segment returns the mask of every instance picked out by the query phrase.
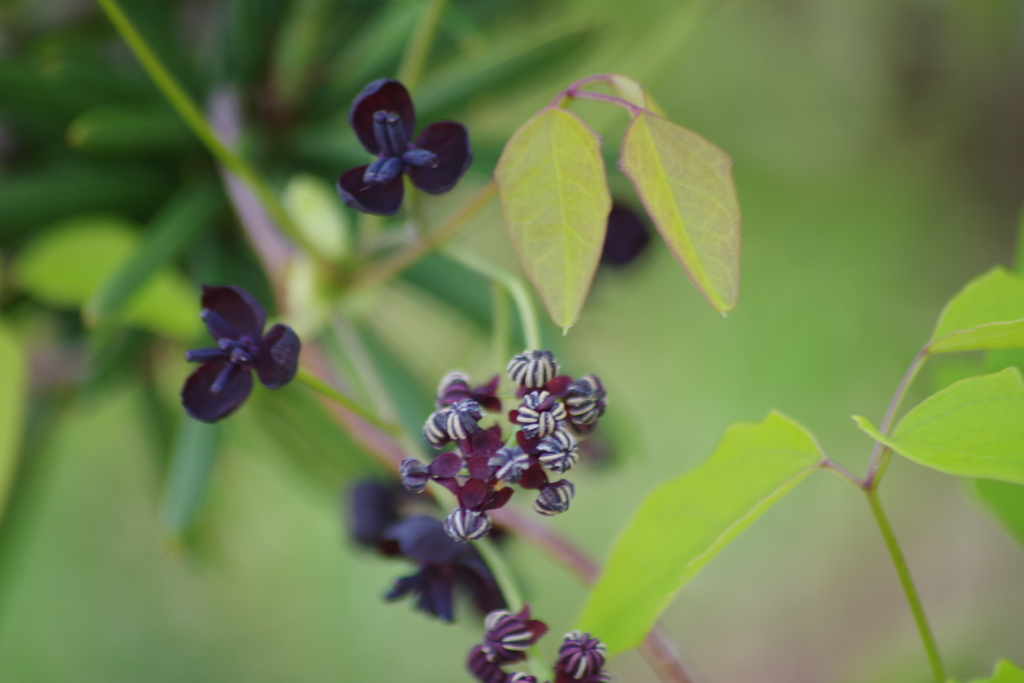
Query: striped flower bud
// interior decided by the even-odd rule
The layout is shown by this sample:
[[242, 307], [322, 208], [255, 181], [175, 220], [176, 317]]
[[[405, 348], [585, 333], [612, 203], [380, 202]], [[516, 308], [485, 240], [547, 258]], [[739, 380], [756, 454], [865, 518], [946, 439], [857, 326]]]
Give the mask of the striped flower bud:
[[433, 412], [428, 418], [423, 429], [423, 435], [426, 441], [432, 445], [435, 449], [440, 449], [451, 440], [446, 427], [447, 410]]
[[487, 659], [482, 646], [476, 645], [471, 650], [467, 662], [467, 667], [474, 678], [483, 683], [507, 683], [509, 678], [499, 665]]
[[444, 529], [449, 536], [457, 541], [464, 542], [481, 538], [491, 530], [492, 521], [486, 513], [459, 507], [453, 511], [444, 522]]
[[546, 391], [533, 391], [524, 396], [523, 401], [517, 410], [517, 421], [526, 436], [530, 438], [544, 437], [553, 434], [567, 416], [565, 406]]
[[425, 488], [430, 476], [428, 467], [415, 458], [407, 458], [400, 463], [400, 474], [401, 480], [406, 489], [414, 493], [421, 493]]
[[488, 461], [488, 465], [494, 469], [493, 476], [506, 484], [513, 484], [518, 483], [523, 473], [530, 465], [530, 458], [517, 446], [510, 446], [499, 449]]
[[546, 485], [542, 488], [534, 504], [535, 511], [543, 515], [550, 516], [562, 513], [568, 510], [575, 491], [573, 484], [569, 480], [562, 479], [557, 482]]
[[607, 658], [607, 651], [603, 643], [589, 634], [578, 631], [573, 631], [566, 634], [560, 647], [556, 664], [556, 669], [578, 680], [599, 674]]
[[543, 438], [536, 447], [540, 452], [539, 459], [542, 464], [550, 470], [557, 473], [562, 473], [571, 469], [579, 457], [577, 440], [564, 429], [558, 429], [551, 435]]
[[566, 405], [568, 409], [569, 419], [574, 425], [592, 425], [604, 413], [606, 405], [606, 393], [600, 380], [596, 375], [588, 375], [570, 384], [566, 394]]
[[470, 378], [466, 373], [459, 371], [452, 371], [445, 375], [440, 381], [437, 392], [437, 406], [440, 407], [449, 403], [445, 400], [451, 395], [456, 394], [463, 396], [468, 396], [470, 392], [469, 384]]
[[479, 429], [478, 421], [482, 418], [482, 412], [479, 404], [471, 399], [465, 399], [453, 404], [445, 414], [445, 429], [450, 438], [457, 440], [464, 440]]
[[524, 658], [524, 653], [533, 644], [534, 636], [522, 619], [505, 610], [498, 610], [490, 613], [486, 618], [483, 650], [488, 660], [497, 663], [510, 663], [518, 661]]
[[511, 359], [507, 367], [508, 377], [519, 387], [537, 388], [542, 387], [556, 375], [559, 367], [550, 351], [543, 350], [527, 350]]
[[537, 679], [532, 675], [522, 672], [516, 672], [508, 676], [507, 683], [537, 683]]

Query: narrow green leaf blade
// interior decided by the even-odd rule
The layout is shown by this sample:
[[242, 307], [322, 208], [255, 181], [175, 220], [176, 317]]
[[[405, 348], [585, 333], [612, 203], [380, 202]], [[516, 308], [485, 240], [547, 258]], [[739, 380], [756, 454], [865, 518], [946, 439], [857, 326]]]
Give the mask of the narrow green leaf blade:
[[996, 267], [968, 283], [944, 308], [929, 344], [929, 353], [972, 350], [1024, 348], [1024, 280], [1001, 267]]
[[725, 312], [735, 308], [739, 295], [740, 233], [741, 215], [731, 172], [732, 162], [727, 154], [700, 136], [665, 119], [648, 113], [639, 113], [626, 131], [618, 166], [631, 180], [646, 209], [671, 250], [702, 295], [719, 311]]
[[800, 425], [774, 411], [758, 424], [741, 423], [731, 426], [710, 458], [694, 470], [658, 487], [649, 495], [615, 545], [602, 576], [594, 588], [577, 625], [603, 640], [612, 654], [637, 646], [676, 593], [719, 551], [809, 473], [821, 465], [823, 457], [812, 436]]
[[976, 479], [972, 481], [975, 493], [984, 506], [1020, 544], [1024, 546], [1024, 486], [1017, 484], [1001, 481], [988, 479]]
[[991, 678], [981, 679], [977, 679], [971, 683], [1024, 683], [1024, 670], [1007, 660], [1002, 660], [996, 666]]
[[887, 439], [863, 417], [854, 416], [858, 426], [875, 439], [915, 462], [949, 474], [1024, 483], [1024, 383], [1018, 368], [1010, 367], [998, 373], [962, 380], [933, 395], [911, 410], [899, 423]]
[[27, 389], [27, 360], [23, 349], [16, 339], [4, 326], [0, 325], [0, 510], [4, 509], [4, 505], [16, 467], [22, 432]]
[[162, 505], [162, 520], [165, 528], [172, 537], [179, 538], [185, 535], [195, 520], [204, 500], [220, 443], [222, 426], [218, 423], [210, 424], [183, 417], [178, 432], [164, 491]]
[[524, 270], [539, 293], [553, 321], [563, 329], [571, 327], [578, 318], [599, 261], [611, 203], [600, 146], [601, 139], [572, 113], [559, 108], [549, 108], [534, 116], [520, 127], [506, 145], [495, 171], [507, 228]]

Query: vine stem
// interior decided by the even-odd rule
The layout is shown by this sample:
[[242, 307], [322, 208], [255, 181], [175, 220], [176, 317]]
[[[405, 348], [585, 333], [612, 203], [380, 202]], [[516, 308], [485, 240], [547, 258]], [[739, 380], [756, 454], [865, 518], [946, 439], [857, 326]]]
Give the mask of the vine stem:
[[904, 557], [890, 524], [883, 510], [876, 489], [866, 488], [865, 493], [898, 575], [926, 651], [936, 683], [946, 683], [945, 672], [938, 649]]
[[151, 49], [134, 25], [115, 0], [96, 0], [151, 79], [183, 120], [213, 156], [224, 166], [247, 184], [276, 223], [291, 237], [308, 249], [309, 245], [299, 229], [276, 196], [258, 174], [238, 155], [221, 142], [195, 103]]
[[579, 80], [571, 84], [557, 95], [550, 103], [549, 107], [562, 107], [572, 99], [586, 99], [608, 103], [627, 109], [633, 117], [641, 113], [653, 113], [648, 110], [633, 103], [621, 97], [599, 93], [595, 93], [583, 90], [584, 86], [597, 82], [602, 82], [612, 86], [612, 77], [608, 74], [596, 74]]
[[457, 244], [447, 244], [442, 249], [442, 253], [458, 263], [492, 281], [500, 284], [509, 292], [516, 304], [521, 321], [527, 347], [531, 349], [541, 349], [542, 345], [536, 309], [528, 288], [524, 281], [513, 273], [497, 266], [475, 252]]
[[392, 435], [397, 435], [400, 430], [397, 426], [383, 422], [374, 414], [364, 408], [351, 398], [336, 390], [325, 382], [301, 367], [295, 377], [296, 381], [325, 396], [363, 420]]
[[440, 226], [433, 231], [425, 232], [422, 238], [397, 253], [378, 263], [364, 269], [353, 279], [350, 286], [354, 289], [360, 287], [382, 284], [411, 265], [424, 255], [455, 235], [473, 218], [488, 205], [497, 193], [497, 185], [492, 179], [475, 194], [469, 198]]
[[[928, 357], [929, 346], [927, 345], [920, 350], [911, 363], [901, 380], [888, 406], [879, 430], [883, 435], [888, 436], [896, 413], [908, 389], [921, 367]], [[892, 450], [879, 442], [875, 442], [864, 483], [864, 489], [873, 490], [877, 488], [888, 462]]]
[[418, 84], [424, 70], [427, 55], [431, 46], [444, 10], [447, 4], [447, 0], [426, 0], [417, 25], [409, 42], [401, 64], [398, 71], [398, 78], [410, 93], [414, 91]]

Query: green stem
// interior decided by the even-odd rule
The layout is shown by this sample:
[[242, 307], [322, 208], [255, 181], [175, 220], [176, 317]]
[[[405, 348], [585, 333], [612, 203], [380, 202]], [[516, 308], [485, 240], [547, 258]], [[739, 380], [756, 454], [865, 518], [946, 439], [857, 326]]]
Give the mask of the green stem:
[[394, 425], [388, 424], [382, 421], [373, 413], [365, 409], [349, 397], [336, 390], [320, 379], [303, 369], [299, 369], [294, 380], [329, 398], [357, 416], [389, 434], [396, 435], [400, 429]]
[[[884, 435], [888, 436], [897, 411], [905, 395], [917, 373], [928, 358], [929, 347], [925, 346], [915, 357], [902, 378], [889, 404], [880, 427], [880, 432]], [[887, 466], [892, 452], [889, 448], [880, 443], [876, 442], [873, 448], [864, 484], [867, 489], [876, 489]]]
[[501, 284], [511, 295], [517, 306], [523, 329], [526, 344], [529, 349], [542, 349], [537, 314], [528, 288], [521, 278], [511, 272], [499, 267], [471, 250], [456, 244], [447, 244], [440, 250], [448, 257], [475, 272], [492, 281]]
[[272, 218], [291, 237], [308, 249], [309, 245], [281, 203], [264, 181], [249, 166], [241, 157], [223, 144], [214, 132], [200, 110], [151, 49], [115, 0], [96, 0], [149, 76], [179, 115], [219, 163], [239, 177], [248, 185]]
[[865, 493], [898, 575], [914, 618], [930, 663], [936, 683], [946, 683], [946, 677], [940, 655], [906, 562], [889, 522], [882, 508], [876, 489], [866, 489]]
[[[489, 537], [485, 537], [474, 542], [476, 548], [490, 569], [507, 604], [509, 611], [514, 614], [520, 612], [525, 604], [511, 569], [506, 562], [503, 554]], [[533, 645], [527, 653], [526, 662], [538, 681], [547, 681], [551, 679], [551, 672], [542, 665], [537, 646]]]
[[432, 44], [442, 15], [448, 0], [425, 0], [423, 10], [407, 48], [398, 72], [398, 80], [402, 82], [410, 93], [414, 91], [422, 75], [427, 55]]

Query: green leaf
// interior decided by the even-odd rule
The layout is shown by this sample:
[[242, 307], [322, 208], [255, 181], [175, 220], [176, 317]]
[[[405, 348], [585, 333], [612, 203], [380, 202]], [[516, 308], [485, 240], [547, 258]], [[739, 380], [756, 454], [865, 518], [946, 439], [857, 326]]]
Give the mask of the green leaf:
[[997, 479], [1024, 484], [1024, 383], [1019, 370], [1011, 367], [998, 373], [962, 380], [935, 394], [908, 412], [887, 439], [863, 417], [853, 416], [858, 426], [876, 440], [915, 462], [952, 475]]
[[208, 424], [184, 416], [180, 424], [163, 495], [161, 516], [165, 529], [174, 537], [179, 538], [185, 535], [195, 520], [204, 500], [220, 443], [221, 423]]
[[298, 174], [290, 179], [285, 188], [283, 200], [287, 209], [298, 227], [308, 241], [322, 256], [331, 261], [338, 261], [348, 257], [350, 249], [347, 217], [341, 209], [335, 189], [321, 178], [308, 174]]
[[67, 129], [66, 136], [69, 146], [84, 152], [133, 156], [156, 153], [178, 155], [189, 148], [195, 146], [195, 138], [177, 115], [168, 106], [106, 105], [88, 110], [77, 116]]
[[1024, 280], [1010, 273], [1001, 267], [996, 267], [968, 283], [945, 307], [929, 343], [929, 353], [971, 350], [1024, 348]]
[[564, 329], [571, 327], [578, 318], [600, 258], [611, 204], [600, 147], [601, 139], [572, 113], [560, 108], [548, 108], [531, 118], [518, 129], [506, 145], [495, 171], [507, 228], [524, 270], [543, 300], [553, 321]]
[[4, 508], [16, 467], [23, 426], [24, 406], [27, 399], [27, 360], [20, 344], [4, 326], [0, 325], [0, 512]]
[[199, 233], [209, 229], [218, 211], [223, 207], [222, 196], [218, 188], [212, 185], [201, 185], [188, 188], [173, 198], [155, 218], [141, 246], [112, 273], [102, 283], [88, 298], [82, 314], [89, 325], [99, 324], [118, 315], [136, 292], [149, 281], [158, 270], [178, 256]]
[[728, 155], [700, 136], [661, 117], [641, 112], [633, 120], [626, 132], [618, 166], [631, 180], [646, 209], [673, 253], [697, 288], [718, 311], [725, 312], [734, 309], [739, 295], [740, 233], [741, 214], [731, 173], [732, 163]]
[[638, 645], [674, 596], [710, 559], [803, 478], [822, 464], [823, 457], [812, 436], [800, 425], [773, 411], [760, 423], [731, 425], [711, 457], [696, 469], [656, 488], [646, 499], [614, 547], [607, 565], [585, 606], [577, 626], [604, 640], [612, 655]]
[[661, 108], [636, 80], [622, 74], [608, 74], [608, 83], [618, 96], [637, 106], [641, 107], [661, 117], [665, 117], [665, 113]]
[[[72, 219], [49, 230], [23, 250], [15, 263], [15, 275], [20, 286], [34, 298], [56, 308], [81, 308], [103, 284], [137, 252], [138, 236], [132, 225], [118, 218], [97, 216]], [[126, 301], [119, 321], [140, 326], [145, 329], [177, 339], [188, 340], [200, 330], [198, 296], [178, 272], [165, 268], [156, 273]]]
[[991, 678], [981, 679], [977, 679], [971, 683], [1024, 683], [1024, 670], [1006, 660], [1002, 660], [996, 666]]
[[1024, 486], [1008, 482], [988, 479], [974, 479], [972, 483], [974, 491], [979, 499], [987, 509], [1020, 544], [1024, 545]]

